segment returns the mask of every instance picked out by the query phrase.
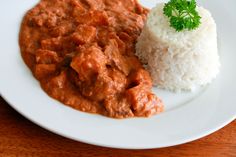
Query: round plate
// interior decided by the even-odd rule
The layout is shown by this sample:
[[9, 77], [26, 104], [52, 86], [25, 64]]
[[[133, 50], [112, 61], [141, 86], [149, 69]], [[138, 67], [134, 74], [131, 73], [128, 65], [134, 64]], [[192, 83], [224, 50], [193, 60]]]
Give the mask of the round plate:
[[[207, 87], [199, 89], [193, 93], [180, 93], [176, 94], [165, 91], [154, 89], [155, 93], [161, 97], [166, 105], [166, 110], [161, 114], [148, 118], [135, 118], [119, 120], [109, 118], [98, 115], [88, 114], [75, 110], [64, 105], [49, 97], [40, 87], [38, 82], [33, 76], [22, 60], [18, 44], [18, 37], [19, 29], [22, 18], [26, 11], [35, 5], [39, 1], [35, 0], [26, 0], [22, 1], [14, 0], [2, 1], [0, 7], [0, 19], [1, 23], [0, 36], [0, 56], [1, 60], [0, 65], [0, 91], [2, 95], [14, 109], [35, 123], [57, 134], [76, 140], [91, 144], [116, 148], [136, 149], [157, 148], [171, 146], [192, 141], [207, 135], [221, 128], [236, 118], [236, 85], [234, 82], [236, 79], [235, 63], [236, 55], [235, 51], [236, 49], [235, 39], [236, 35], [235, 27], [236, 29], [236, 16], [234, 6], [236, 6], [236, 1], [232, 0], [222, 1], [206, 0], [199, 0], [199, 3], [211, 11], [217, 23], [219, 40], [219, 47], [222, 65], [221, 71], [216, 80]], [[152, 7], [159, 1], [151, 0], [142, 0], [141, 3], [147, 7]]]

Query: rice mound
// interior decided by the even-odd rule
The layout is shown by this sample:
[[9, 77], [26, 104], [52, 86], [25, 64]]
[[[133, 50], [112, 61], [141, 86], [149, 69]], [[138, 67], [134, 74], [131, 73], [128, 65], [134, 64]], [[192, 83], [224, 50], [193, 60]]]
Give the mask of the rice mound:
[[211, 82], [216, 76], [218, 74], [220, 65], [217, 46], [217, 37], [216, 24], [209, 11], [201, 7], [197, 7], [200, 16], [202, 17], [200, 26], [195, 30], [190, 31], [186, 30], [177, 33], [174, 28], [170, 27], [169, 19], [163, 13], [164, 3], [160, 3], [150, 11], [147, 21], [136, 45], [136, 54], [140, 59], [150, 73], [152, 77], [154, 85], [160, 88], [167, 89], [173, 91], [188, 90], [192, 90], [199, 86], [205, 85]]

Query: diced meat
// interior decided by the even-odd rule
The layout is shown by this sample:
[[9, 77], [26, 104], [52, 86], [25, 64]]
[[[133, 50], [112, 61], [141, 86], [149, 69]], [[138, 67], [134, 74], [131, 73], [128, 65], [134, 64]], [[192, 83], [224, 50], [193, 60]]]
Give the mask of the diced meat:
[[50, 75], [54, 73], [55, 73], [56, 69], [56, 65], [54, 64], [37, 64], [35, 65], [34, 74], [37, 79], [41, 79], [46, 78]]
[[116, 67], [126, 75], [128, 75], [130, 71], [130, 68], [126, 61], [125, 57], [122, 56], [119, 51], [117, 42], [113, 39], [112, 38], [109, 42], [108, 46], [105, 47], [105, 51], [104, 52], [107, 57], [108, 55], [109, 60], [113, 63], [114, 63]]
[[143, 116], [145, 117], [150, 116], [154, 114], [162, 112], [163, 108], [163, 104], [161, 100], [156, 96], [150, 92], [148, 91], [150, 90], [142, 86], [136, 86], [136, 87], [129, 89], [126, 92], [126, 97], [128, 101], [131, 105], [135, 116]]
[[77, 22], [80, 24], [84, 24], [96, 26], [100, 26], [105, 25], [106, 27], [109, 23], [108, 22], [108, 16], [106, 12], [105, 11], [101, 11], [93, 10], [95, 11], [90, 11], [77, 17]]
[[81, 81], [86, 81], [90, 80], [94, 77], [95, 77], [100, 73], [102, 73], [105, 69], [107, 61], [107, 59], [106, 57], [101, 50], [94, 46], [93, 46], [86, 49], [82, 50], [78, 55], [74, 57], [71, 63], [71, 67], [77, 72]]
[[81, 52], [80, 53], [77, 57], [74, 57], [73, 62], [72, 60], [71, 66], [78, 74], [78, 79], [75, 79], [77, 84], [81, 90], [83, 95], [89, 98], [89, 99], [99, 101], [104, 100], [107, 96], [116, 94], [124, 90], [127, 84], [126, 77], [126, 76], [119, 71], [114, 69], [110, 69], [106, 67], [108, 61], [106, 57], [101, 50], [95, 47], [91, 47], [88, 49], [86, 49]]
[[50, 81], [50, 83], [53, 87], [59, 89], [57, 88], [63, 89], [66, 83], [67, 79], [67, 72], [66, 71], [62, 71], [58, 76], [53, 77]]
[[122, 32], [119, 34], [119, 38], [124, 41], [130, 41], [128, 42], [126, 43], [132, 43], [134, 40], [131, 36], [124, 32]]
[[82, 95], [92, 100], [97, 101], [101, 101], [105, 99], [108, 95], [113, 94], [115, 93], [113, 85], [111, 82], [112, 82], [112, 79], [105, 75], [104, 77], [101, 73], [100, 75], [96, 76], [94, 82], [90, 84], [87, 82], [81, 83], [81, 87], [80, 87], [82, 91]]
[[87, 97], [93, 100], [100, 101], [104, 100], [105, 99], [110, 96], [113, 96], [125, 90], [126, 84], [126, 79], [125, 75], [124, 75], [118, 71], [115, 71], [111, 72], [107, 72], [101, 73], [96, 77], [94, 82], [91, 84], [87, 84], [86, 82], [82, 83], [81, 84], [82, 94]]
[[54, 37], [64, 36], [74, 31], [74, 27], [73, 23], [61, 23], [61, 24], [52, 28], [49, 33]]
[[126, 87], [128, 82], [126, 77], [123, 73], [118, 70], [114, 69], [108, 69], [107, 72], [108, 77], [110, 77], [112, 81], [109, 83], [111, 83], [113, 88], [117, 91], [117, 93], [123, 92], [124, 91]]
[[135, 116], [150, 116], [157, 113], [161, 112], [163, 109], [163, 104], [161, 100], [156, 96], [152, 93], [150, 92], [152, 87], [152, 84], [150, 76], [148, 72], [143, 69], [139, 69], [138, 71], [135, 71], [130, 74], [129, 79], [129, 88], [126, 92], [126, 97], [128, 101], [132, 106]]
[[106, 5], [110, 7], [107, 8], [110, 8], [112, 10], [118, 10], [118, 12], [122, 12], [119, 10], [124, 10], [126, 13], [127, 11], [125, 10], [133, 11], [134, 11], [135, 7], [136, 0], [117, 0], [119, 1], [115, 0], [104, 0]]
[[44, 50], [40, 49], [36, 51], [36, 62], [39, 64], [51, 64], [59, 62], [59, 58], [56, 52], [54, 51]]
[[73, 9], [72, 16], [75, 17], [79, 16], [81, 14], [86, 12], [86, 8], [82, 5], [80, 1], [76, 0], [70, 0], [70, 4], [72, 5]]
[[116, 43], [117, 43], [120, 54], [125, 55], [126, 53], [126, 46], [125, 42], [127, 41], [123, 41], [118, 37], [120, 36], [118, 36], [114, 33], [110, 33], [109, 35], [109, 39], [107, 40], [111, 40], [111, 39], [116, 41]]
[[95, 10], [102, 10], [106, 7], [105, 6], [103, 2], [103, 0], [87, 0], [88, 5], [89, 3], [90, 9]]
[[103, 0], [84, 0], [82, 1], [85, 7], [86, 4], [86, 8], [93, 10], [102, 10], [106, 7], [105, 6], [103, 2]]
[[134, 42], [135, 44], [135, 38], [124, 32], [120, 32], [122, 33], [119, 33], [119, 39], [125, 43], [126, 51], [124, 52], [128, 55], [133, 55], [129, 53], [132, 52], [135, 50]]
[[138, 69], [143, 69], [142, 65], [137, 57], [138, 56], [132, 55], [130, 56], [126, 56], [126, 60], [128, 65], [129, 65], [130, 69], [130, 71], [134, 71]]
[[70, 41], [70, 38], [68, 37], [58, 37], [56, 38], [52, 38], [41, 40], [41, 49], [55, 51], [57, 52], [59, 56], [63, 56], [74, 51], [75, 47], [74, 48], [74, 43]]
[[72, 41], [79, 45], [79, 44], [83, 44], [91, 42], [96, 36], [96, 28], [92, 26], [83, 25], [79, 25], [81, 26], [78, 26], [75, 32], [71, 35]]
[[41, 45], [42, 49], [50, 50], [55, 51], [62, 50], [63, 46], [62, 45], [63, 39], [60, 37], [56, 37], [58, 38], [53, 38], [45, 39], [41, 41]]
[[110, 30], [110, 27], [104, 26], [100, 27], [97, 28], [97, 33], [96, 37], [98, 45], [103, 48], [107, 45], [109, 39], [108, 37], [112, 30]]
[[139, 69], [138, 71], [134, 71], [130, 74], [129, 79], [129, 83], [132, 87], [132, 85], [135, 86], [140, 85], [145, 86], [150, 89], [151, 89], [152, 85], [151, 77], [150, 76], [148, 72], [143, 69]]
[[130, 104], [126, 99], [120, 98], [117, 96], [111, 96], [107, 98], [106, 98], [104, 102], [104, 106], [106, 109], [108, 113], [108, 116], [118, 118], [133, 117], [134, 115], [131, 108]]

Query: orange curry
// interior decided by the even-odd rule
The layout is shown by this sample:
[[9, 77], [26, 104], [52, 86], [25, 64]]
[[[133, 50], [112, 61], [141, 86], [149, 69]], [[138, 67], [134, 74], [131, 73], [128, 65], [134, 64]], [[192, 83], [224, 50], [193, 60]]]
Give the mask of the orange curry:
[[151, 92], [152, 82], [148, 72], [144, 70], [139, 60], [135, 55], [135, 44], [144, 24], [148, 10], [139, 5], [136, 0], [41, 0], [41, 2], [27, 13], [22, 23], [20, 35], [20, 46], [22, 54], [24, 60], [40, 83], [43, 89], [52, 97], [67, 105], [84, 112], [96, 113], [115, 118], [124, 118], [137, 116], [146, 117], [163, 111], [163, 105], [161, 100]]

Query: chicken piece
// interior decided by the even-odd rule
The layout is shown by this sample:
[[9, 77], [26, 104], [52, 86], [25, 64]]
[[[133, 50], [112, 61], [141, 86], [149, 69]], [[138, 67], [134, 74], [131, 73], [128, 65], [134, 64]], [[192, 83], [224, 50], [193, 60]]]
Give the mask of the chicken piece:
[[[116, 10], [121, 9], [125, 11], [126, 11], [125, 13], [128, 11], [126, 10], [133, 11], [134, 11], [136, 6], [136, 2], [137, 4], [136, 0], [130, 0], [132, 1], [128, 0], [129, 1], [125, 0], [104, 0], [104, 2], [108, 8], [110, 8], [116, 11]], [[117, 7], [118, 6], [120, 7]]]
[[110, 82], [113, 84], [112, 87], [115, 88], [113, 89], [117, 91], [117, 93], [121, 93], [122, 92], [126, 89], [127, 85], [128, 82], [126, 77], [123, 73], [118, 70], [117, 71], [114, 67], [113, 69], [108, 69], [107, 73], [108, 77], [110, 77], [112, 81]]
[[93, 80], [91, 79], [95, 77], [100, 73], [101, 73], [105, 70], [107, 62], [107, 58], [106, 57], [100, 49], [94, 46], [92, 46], [87, 49], [82, 49], [80, 53], [72, 59], [71, 66], [78, 74], [81, 81], [88, 81]]
[[101, 26], [103, 25], [108, 26], [109, 22], [108, 21], [108, 16], [106, 12], [105, 11], [101, 11], [95, 10], [94, 11], [90, 11], [77, 17], [76, 16], [77, 20], [76, 21], [80, 24], [85, 24], [95, 26]]
[[42, 79], [46, 78], [51, 75], [55, 73], [56, 71], [56, 65], [54, 64], [37, 64], [35, 65], [34, 74], [37, 79]]
[[[131, 106], [128, 102], [127, 99], [120, 98], [117, 96], [111, 96], [107, 98], [106, 98], [104, 102], [104, 106], [108, 114], [108, 116], [118, 118], [120, 118], [133, 117], [134, 115], [132, 111]], [[120, 99], [122, 100], [119, 100]]]
[[109, 94], [114, 94], [116, 91], [113, 90], [112, 83], [111, 85], [112, 79], [110, 77], [104, 76], [102, 76], [101, 74], [94, 78], [96, 79], [91, 83], [85, 82], [81, 83], [80, 90], [81, 88], [82, 94], [82, 95], [92, 100], [97, 101], [101, 101], [105, 99], [108, 95]]
[[82, 5], [84, 4], [81, 4], [81, 2], [77, 0], [70, 0], [70, 5], [73, 6], [72, 16], [76, 17], [85, 12], [86, 12], [87, 9]]
[[143, 69], [140, 69], [136, 71], [131, 73], [129, 77], [129, 89], [127, 89], [126, 93], [126, 97], [128, 101], [132, 106], [135, 116], [148, 116], [161, 112], [163, 109], [163, 104], [161, 100], [156, 96], [152, 93], [150, 92], [152, 87], [152, 83], [151, 78], [148, 72]]
[[74, 51], [75, 47], [73, 41], [72, 43], [70, 37], [57, 37], [55, 38], [50, 38], [42, 40], [41, 41], [41, 49], [53, 51], [56, 51], [57, 52], [59, 56], [63, 56], [69, 53]]
[[52, 37], [66, 36], [67, 35], [74, 31], [74, 27], [73, 23], [71, 23], [61, 22], [60, 25], [58, 25], [52, 28], [49, 33], [50, 33]]
[[111, 39], [115, 40], [118, 46], [119, 51], [121, 55], [125, 55], [126, 53], [126, 46], [125, 42], [127, 41], [123, 41], [118, 37], [120, 36], [117, 36], [115, 32], [111, 32], [113, 33], [110, 33], [108, 37], [110, 38], [107, 40], [111, 40]]
[[163, 111], [163, 104], [161, 100], [147, 89], [147, 88], [141, 85], [138, 85], [138, 86], [131, 88], [126, 91], [126, 97], [128, 101], [131, 105], [135, 116], [140, 116], [147, 117], [157, 113], [159, 113]]
[[65, 71], [61, 71], [61, 73], [59, 75], [52, 78], [49, 83], [50, 83], [50, 85], [54, 87], [55, 89], [59, 89], [57, 88], [62, 89], [63, 89], [66, 83], [67, 79], [67, 72]]
[[106, 7], [105, 6], [103, 2], [103, 0], [85, 0], [86, 5], [90, 8], [88, 9], [95, 10], [102, 10]]
[[105, 48], [104, 54], [107, 56], [111, 63], [112, 65], [112, 63], [121, 71], [122, 71], [127, 77], [130, 72], [130, 66], [127, 64], [126, 59], [120, 52], [118, 48], [118, 44], [117, 44], [116, 40], [112, 39], [109, 42], [109, 43]]
[[59, 62], [60, 59], [59, 58], [56, 52], [55, 51], [45, 50], [40, 49], [36, 51], [36, 62], [39, 64], [51, 64]]
[[94, 39], [95, 39], [96, 35], [96, 28], [92, 26], [83, 25], [79, 25], [81, 26], [78, 26], [76, 30], [71, 36], [72, 41], [76, 43], [78, 45], [82, 44], [89, 43]]
[[143, 69], [139, 69], [136, 71], [134, 71], [130, 74], [129, 79], [129, 84], [130, 88], [140, 85], [148, 87], [150, 90], [152, 87], [152, 81], [150, 76], [148, 72]]
[[[121, 72], [118, 70], [107, 65], [106, 58], [98, 58], [102, 56], [102, 55], [100, 50], [95, 48], [96, 49], [92, 51], [97, 51], [99, 52], [97, 57], [94, 53], [90, 53], [91, 57], [83, 57], [87, 54], [83, 55], [82, 54], [84, 53], [82, 53], [73, 59], [71, 66], [76, 72], [72, 71], [70, 77], [75, 84], [80, 88], [82, 95], [92, 100], [101, 101], [105, 99], [106, 97], [120, 93], [126, 89], [127, 85], [127, 79], [125, 75]], [[102, 59], [100, 62], [98, 60]], [[88, 64], [92, 66], [90, 66], [86, 65]], [[87, 53], [89, 52], [84, 52]]]
[[41, 48], [44, 49], [54, 51], [59, 51], [63, 49], [63, 39], [62, 37], [58, 37], [56, 38], [50, 38], [42, 40], [41, 41]]
[[123, 74], [119, 71], [115, 70], [110, 70], [112, 71], [105, 71], [104, 73], [100, 73], [95, 79], [93, 83], [89, 84], [86, 82], [81, 83], [82, 94], [92, 100], [101, 101], [107, 98], [107, 97], [117, 95], [115, 94], [120, 93], [125, 90], [127, 83], [125, 75]]
[[134, 42], [135, 44], [135, 39], [131, 36], [128, 34], [124, 32], [120, 32], [122, 33], [118, 33], [120, 34], [118, 35], [120, 40], [124, 42], [125, 44], [126, 49], [125, 54], [128, 55], [132, 55], [135, 49]]

